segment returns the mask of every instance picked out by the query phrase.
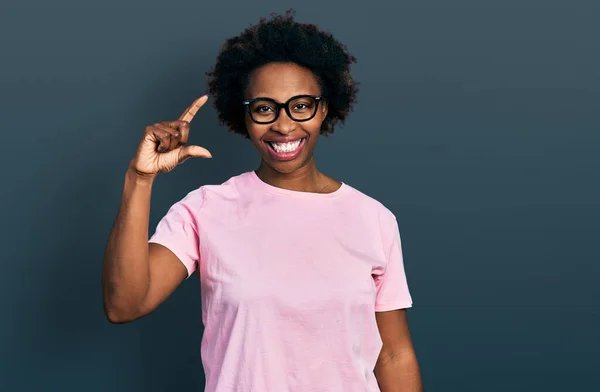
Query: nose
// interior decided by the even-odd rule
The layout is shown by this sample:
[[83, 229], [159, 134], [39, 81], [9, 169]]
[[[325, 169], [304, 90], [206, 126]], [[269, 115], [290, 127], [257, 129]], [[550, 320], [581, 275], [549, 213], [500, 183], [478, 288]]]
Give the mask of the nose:
[[282, 134], [288, 134], [292, 132], [295, 128], [297, 123], [291, 118], [287, 114], [284, 108], [280, 108], [279, 116], [278, 116], [277, 120], [273, 123], [271, 128], [275, 131]]

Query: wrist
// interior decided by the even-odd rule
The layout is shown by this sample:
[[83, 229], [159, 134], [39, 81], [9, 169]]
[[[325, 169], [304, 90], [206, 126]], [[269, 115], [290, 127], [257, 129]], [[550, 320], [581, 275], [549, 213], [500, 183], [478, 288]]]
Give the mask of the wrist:
[[156, 177], [156, 174], [141, 173], [132, 167], [131, 166], [127, 168], [126, 176], [126, 180], [131, 182], [137, 185], [148, 186], [152, 186], [153, 182]]

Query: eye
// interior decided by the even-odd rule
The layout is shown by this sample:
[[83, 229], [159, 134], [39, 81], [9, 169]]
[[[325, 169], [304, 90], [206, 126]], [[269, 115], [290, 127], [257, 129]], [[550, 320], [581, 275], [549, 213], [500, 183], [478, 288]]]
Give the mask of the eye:
[[273, 110], [270, 106], [264, 105], [263, 105], [255, 108], [254, 111], [260, 113], [267, 113]]
[[307, 104], [301, 103], [299, 103], [294, 106], [295, 111], [296, 110], [303, 110], [308, 108], [309, 106]]

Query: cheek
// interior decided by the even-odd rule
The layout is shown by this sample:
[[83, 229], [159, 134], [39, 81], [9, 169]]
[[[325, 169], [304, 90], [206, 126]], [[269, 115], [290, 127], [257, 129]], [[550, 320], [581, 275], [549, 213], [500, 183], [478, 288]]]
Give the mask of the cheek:
[[251, 135], [252, 135], [253, 131], [252, 127], [253, 123], [253, 122], [249, 120], [247, 114], [245, 117], [245, 124], [247, 132]]
[[319, 108], [317, 113], [314, 118], [310, 121], [311, 125], [311, 132], [313, 127], [317, 133], [320, 132], [323, 123], [326, 118], [327, 113], [327, 109]]
[[315, 118], [307, 123], [305, 128], [309, 133], [313, 135], [315, 134], [319, 134], [324, 118], [319, 117], [315, 116]]
[[246, 115], [245, 122], [246, 129], [250, 137], [253, 141], [256, 139], [259, 134], [255, 123], [248, 119], [248, 115], [247, 117]]
[[246, 123], [246, 128], [248, 132], [250, 138], [253, 144], [258, 147], [262, 145], [262, 143], [261, 139], [266, 132], [268, 130], [262, 126], [256, 124], [252, 122], [248, 123], [247, 121]]

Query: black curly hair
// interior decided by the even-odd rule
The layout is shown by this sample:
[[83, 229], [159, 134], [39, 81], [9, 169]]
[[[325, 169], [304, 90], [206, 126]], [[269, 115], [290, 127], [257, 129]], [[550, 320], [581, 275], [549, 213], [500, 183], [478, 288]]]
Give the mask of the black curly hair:
[[328, 105], [328, 114], [321, 127], [320, 134], [325, 135], [333, 133], [336, 125], [345, 121], [357, 101], [358, 83], [351, 77], [350, 66], [357, 61], [348, 51], [346, 46], [335, 39], [331, 33], [320, 30], [316, 25], [300, 23], [294, 20], [294, 11], [290, 9], [283, 15], [271, 14], [269, 18], [261, 18], [258, 24], [253, 25], [244, 30], [240, 35], [227, 39], [218, 55], [215, 66], [208, 72], [208, 93], [213, 96], [213, 102], [218, 114], [221, 124], [226, 125], [230, 131], [249, 137], [244, 120], [245, 113], [242, 103], [251, 73], [262, 66], [274, 62], [291, 62], [311, 70], [320, 85], [321, 93]]

